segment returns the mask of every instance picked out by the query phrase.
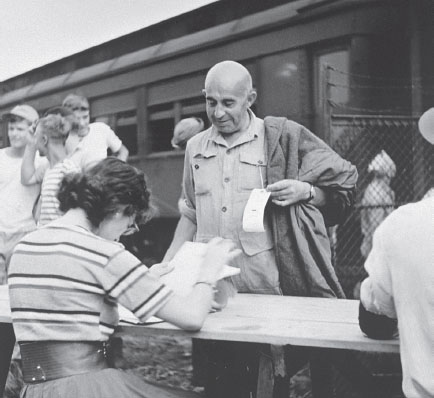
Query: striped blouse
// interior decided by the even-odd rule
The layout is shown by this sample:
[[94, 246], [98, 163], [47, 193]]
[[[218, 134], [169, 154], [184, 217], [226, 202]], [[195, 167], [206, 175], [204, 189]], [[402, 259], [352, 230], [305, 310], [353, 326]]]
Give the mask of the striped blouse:
[[45, 225], [59, 218], [62, 214], [59, 208], [59, 202], [57, 198], [57, 194], [59, 190], [60, 184], [65, 175], [72, 173], [76, 173], [80, 172], [80, 168], [67, 158], [46, 170], [42, 180], [41, 191], [41, 206], [38, 224], [40, 226]]
[[8, 277], [12, 318], [17, 341], [65, 340], [70, 341], [105, 341], [113, 332], [118, 322], [117, 302], [121, 303], [143, 321], [157, 312], [174, 293], [159, 281], [158, 277], [153, 276], [142, 263], [119, 243], [103, 239], [79, 227], [63, 225], [58, 222], [54, 222], [27, 235], [16, 247], [10, 264]]

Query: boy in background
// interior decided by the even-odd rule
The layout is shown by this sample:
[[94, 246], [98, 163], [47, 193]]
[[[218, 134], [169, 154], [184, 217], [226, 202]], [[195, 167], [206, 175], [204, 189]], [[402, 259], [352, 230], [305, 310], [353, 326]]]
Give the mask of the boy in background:
[[107, 157], [107, 150], [110, 149], [114, 156], [126, 162], [129, 155], [128, 150], [114, 132], [107, 124], [100, 122], [90, 123], [90, 115], [89, 102], [85, 97], [74, 94], [69, 94], [63, 101], [62, 106], [72, 111], [78, 120], [79, 126], [78, 134], [70, 136], [67, 141], [66, 146], [70, 159], [83, 170], [95, 163]]
[[[39, 116], [36, 110], [28, 105], [16, 105], [6, 116], [8, 123], [8, 134], [10, 146], [0, 150], [0, 273], [0, 284], [6, 283], [6, 272], [13, 249], [16, 244], [22, 237], [36, 228], [32, 213], [40, 191], [40, 185], [24, 186], [21, 182], [21, 165], [29, 134], [33, 134], [34, 128]], [[46, 160], [36, 157], [35, 161], [38, 168]]]

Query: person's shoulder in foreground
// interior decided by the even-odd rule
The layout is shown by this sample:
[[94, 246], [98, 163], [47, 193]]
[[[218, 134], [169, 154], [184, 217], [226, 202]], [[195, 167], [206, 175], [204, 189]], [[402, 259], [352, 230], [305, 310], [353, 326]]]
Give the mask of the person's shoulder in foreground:
[[[400, 350], [403, 374], [403, 389], [405, 396], [415, 398], [434, 397], [434, 375], [431, 367], [434, 362], [434, 279], [434, 198], [426, 198], [418, 202], [405, 205], [391, 213], [377, 229], [374, 234], [372, 249], [365, 263], [365, 268], [369, 276], [361, 285], [361, 299], [359, 321], [362, 331], [370, 337], [384, 339], [392, 337], [396, 329], [396, 318], [399, 324]], [[419, 119], [419, 129], [424, 138], [430, 143], [434, 143], [434, 111], [429, 110]]]

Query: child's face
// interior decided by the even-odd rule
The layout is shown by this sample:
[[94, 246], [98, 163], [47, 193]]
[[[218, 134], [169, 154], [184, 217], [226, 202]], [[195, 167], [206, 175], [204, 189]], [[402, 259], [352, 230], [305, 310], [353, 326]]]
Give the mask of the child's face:
[[78, 121], [79, 125], [79, 136], [83, 136], [87, 134], [90, 121], [90, 115], [89, 110], [79, 109], [73, 111]]
[[25, 119], [20, 121], [10, 121], [8, 124], [8, 135], [10, 142], [11, 147], [18, 149], [26, 147], [27, 141], [27, 136], [29, 133], [33, 133], [33, 127]]

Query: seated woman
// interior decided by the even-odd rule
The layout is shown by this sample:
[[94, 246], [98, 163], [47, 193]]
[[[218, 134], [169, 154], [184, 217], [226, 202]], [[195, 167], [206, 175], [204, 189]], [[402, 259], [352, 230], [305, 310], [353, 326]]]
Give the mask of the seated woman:
[[211, 308], [214, 286], [223, 267], [238, 253], [231, 241], [215, 238], [209, 243], [200, 276], [190, 296], [178, 297], [160, 282], [158, 274], [150, 270], [116, 241], [124, 234], [129, 233], [146, 220], [149, 213], [149, 195], [143, 173], [118, 159], [107, 158], [83, 174], [68, 175], [62, 182], [58, 194], [61, 209], [65, 214], [55, 221], [26, 236], [16, 247], [9, 270], [10, 298], [14, 330], [21, 349], [25, 386], [21, 397], [102, 397], [149, 397], [149, 386], [139, 379], [120, 370], [108, 368], [106, 362], [106, 343], [118, 323], [117, 303], [124, 305], [143, 321], [153, 315], [187, 330], [199, 330]]

